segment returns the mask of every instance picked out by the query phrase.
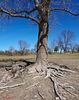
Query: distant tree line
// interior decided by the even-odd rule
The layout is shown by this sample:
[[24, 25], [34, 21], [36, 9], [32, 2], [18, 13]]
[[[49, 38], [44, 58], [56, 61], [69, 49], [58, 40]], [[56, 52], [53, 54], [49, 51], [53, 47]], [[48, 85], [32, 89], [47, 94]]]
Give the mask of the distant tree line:
[[0, 55], [7, 55], [11, 56], [16, 55], [28, 55], [26, 54], [30, 53], [29, 46], [30, 46], [27, 42], [23, 40], [19, 40], [19, 42], [18, 40], [19, 50], [17, 50], [12, 46], [11, 45], [9, 49], [4, 51], [0, 51]]
[[69, 30], [65, 30], [63, 31], [59, 34], [59, 38], [58, 36], [57, 39], [52, 41], [50, 47], [48, 48], [48, 52], [51, 53], [67, 53], [71, 52], [69, 53], [79, 52], [79, 44], [76, 44], [75, 41], [75, 36], [74, 32], [73, 32]]
[[[48, 52], [49, 54], [56, 53], [72, 53], [77, 52], [78, 54], [79, 50], [79, 44], [76, 44], [75, 41], [75, 36], [74, 32], [73, 32], [69, 30], [65, 30], [63, 31], [58, 35], [60, 36], [56, 38], [58, 39], [52, 41], [50, 46], [48, 48]], [[37, 50], [37, 43], [35, 44], [33, 49], [30, 50], [29, 47], [30, 47], [30, 43], [29, 45], [26, 41], [23, 40], [19, 40], [18, 42], [19, 48], [17, 51], [14, 47], [10, 46], [9, 50], [1, 51], [0, 50], [0, 55], [7, 55], [11, 56], [18, 55], [26, 55], [32, 53], [32, 54], [36, 54]]]

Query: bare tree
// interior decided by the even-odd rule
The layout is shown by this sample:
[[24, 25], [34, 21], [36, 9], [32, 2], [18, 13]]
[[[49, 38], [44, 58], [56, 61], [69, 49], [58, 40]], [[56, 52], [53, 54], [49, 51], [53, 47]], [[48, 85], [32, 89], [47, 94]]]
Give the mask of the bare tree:
[[54, 53], [55, 52], [55, 48], [58, 47], [58, 41], [54, 39], [51, 43], [50, 46], [51, 51]]
[[[77, 99], [78, 97], [79, 96], [74, 93], [72, 93], [75, 91], [75, 88], [71, 86], [68, 86], [68, 85], [70, 82], [70, 80], [68, 80], [68, 78], [71, 79], [71, 78], [67, 77], [69, 73], [74, 73], [75, 75], [74, 71], [72, 71], [65, 66], [65, 68], [60, 65], [54, 64], [53, 66], [50, 62], [48, 66], [48, 54], [47, 47], [48, 39], [49, 25], [49, 21], [51, 13], [53, 15], [51, 12], [57, 11], [61, 11], [66, 12], [74, 16], [78, 16], [79, 14], [76, 13], [74, 9], [72, 9], [71, 4], [72, 4], [72, 0], [2, 0], [2, 3], [0, 5], [0, 13], [14, 17], [18, 17], [26, 19], [30, 19], [34, 22], [38, 24], [38, 30], [39, 28], [38, 36], [37, 51], [36, 62], [34, 66], [32, 66], [32, 72], [44, 72], [45, 75], [50, 78], [53, 85], [55, 97], [54, 96], [52, 100], [66, 100], [66, 98], [62, 96], [65, 95], [69, 93], [72, 94], [69, 96], [68, 94], [67, 96], [75, 97]], [[48, 93], [47, 91], [48, 89], [43, 90], [44, 88], [42, 89], [43, 91], [42, 93], [41, 93], [40, 93], [38, 85], [39, 83], [41, 84], [40, 80], [39, 79], [37, 86], [35, 83], [35, 85], [33, 84], [30, 88], [34, 90], [36, 87], [38, 94], [42, 100], [46, 99], [45, 94], [43, 97], [42, 95], [44, 91], [45, 93], [45, 91]], [[36, 75], [40, 75], [40, 73], [35, 75], [32, 76], [34, 76], [33, 79], [39, 77]], [[65, 79], [65, 84], [63, 84], [64, 82], [62, 82], [64, 77]], [[2, 87], [2, 89], [8, 88], [8, 86], [4, 86], [6, 87]], [[67, 47], [67, 46], [65, 43], [65, 52]], [[64, 93], [65, 94], [62, 94], [60, 93], [64, 91]], [[70, 91], [68, 91], [73, 89], [73, 92]], [[63, 74], [65, 74], [65, 75], [63, 78]], [[67, 91], [67, 86], [69, 89]], [[25, 97], [27, 96], [24, 93]], [[59, 91], [60, 89], [61, 87], [61, 91]], [[17, 71], [17, 75], [18, 73], [18, 71]], [[69, 74], [71, 75], [70, 77], [73, 75]], [[67, 93], [65, 93], [66, 90]], [[20, 70], [18, 69], [17, 69], [16, 70]], [[43, 77], [44, 79], [44, 74]], [[66, 83], [66, 81], [67, 78], [67, 81]], [[69, 38], [68, 40], [70, 40]], [[16, 74], [15, 76], [17, 76]], [[59, 83], [58, 81], [59, 79]], [[61, 79], [62, 81], [60, 81]], [[36, 80], [35, 82], [37, 82]], [[47, 82], [46, 80], [45, 82]], [[66, 86], [63, 85], [65, 85], [66, 84]], [[10, 87], [12, 87], [11, 85]], [[70, 32], [69, 33], [70, 35]]]
[[19, 43], [18, 41], [20, 47], [20, 51], [22, 55], [23, 55], [28, 51], [29, 45], [26, 41], [20, 40], [19, 39]]
[[75, 44], [74, 48], [74, 52], [79, 52], [79, 44]]
[[9, 51], [11, 54], [13, 56], [15, 52], [15, 48], [11, 46], [10, 45]]
[[60, 35], [59, 39], [58, 40], [58, 45], [61, 50], [63, 49], [65, 53], [66, 52], [68, 51], [68, 48], [70, 48], [73, 42], [74, 37], [74, 33], [72, 31], [68, 30], [65, 30], [61, 32]]
[[61, 54], [64, 49], [63, 48], [63, 43], [60, 37], [59, 37], [57, 41], [57, 44], [60, 51]]
[[[48, 59], [47, 44], [48, 39], [49, 25], [49, 21], [50, 17], [49, 17], [52, 13], [50, 12], [60, 11], [68, 13], [74, 16], [78, 16], [79, 14], [79, 13], [77, 13], [74, 11], [72, 11], [72, 7], [70, 6], [72, 3], [72, 1], [66, 0], [55, 0], [57, 1], [53, 0], [13, 0], [15, 1], [11, 0], [2, 0], [1, 4], [0, 5], [0, 11], [1, 15], [2, 13], [6, 15], [8, 15], [14, 17], [20, 18], [29, 19], [36, 23], [37, 24], [38, 24], [39, 31], [38, 34], [38, 39], [37, 50], [36, 63], [38, 66], [37, 65], [35, 69], [37, 69], [39, 71], [43, 70], [44, 72], [47, 69], [45, 65], [49, 64], [48, 63]], [[39, 69], [39, 67], [40, 63], [41, 65]]]

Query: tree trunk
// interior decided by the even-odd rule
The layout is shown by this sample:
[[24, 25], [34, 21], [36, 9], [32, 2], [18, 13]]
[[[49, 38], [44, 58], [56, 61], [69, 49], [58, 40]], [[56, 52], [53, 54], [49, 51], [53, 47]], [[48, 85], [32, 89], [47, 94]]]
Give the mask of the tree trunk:
[[42, 4], [39, 4], [37, 7], [39, 15], [39, 30], [38, 37], [37, 50], [36, 63], [35, 70], [39, 72], [41, 71], [45, 72], [47, 68], [48, 60], [48, 53], [47, 49], [48, 37], [48, 31], [49, 27], [48, 22], [49, 12], [50, 0], [42, 0]]
[[40, 66], [41, 67], [37, 66], [37, 70], [40, 71], [45, 71], [46, 70], [46, 66], [48, 62], [48, 53], [47, 49], [48, 35], [48, 22], [40, 21], [39, 28], [38, 40], [37, 47], [37, 53], [36, 62], [39, 66], [40, 65]]

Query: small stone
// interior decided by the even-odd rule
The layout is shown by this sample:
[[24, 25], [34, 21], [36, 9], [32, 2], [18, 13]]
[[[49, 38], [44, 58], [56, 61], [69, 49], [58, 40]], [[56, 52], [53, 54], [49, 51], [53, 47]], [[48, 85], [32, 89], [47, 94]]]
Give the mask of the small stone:
[[56, 100], [60, 100], [59, 97], [56, 97]]
[[40, 84], [39, 87], [40, 88], [41, 88]]
[[35, 95], [35, 98], [37, 98], [37, 95]]

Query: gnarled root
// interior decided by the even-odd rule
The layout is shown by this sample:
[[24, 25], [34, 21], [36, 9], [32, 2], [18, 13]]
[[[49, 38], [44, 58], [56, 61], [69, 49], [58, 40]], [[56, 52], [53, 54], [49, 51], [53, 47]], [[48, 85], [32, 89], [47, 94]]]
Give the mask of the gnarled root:
[[[58, 100], [67, 100], [66, 97], [63, 96], [62, 94], [63, 94], [61, 90], [60, 89], [61, 86], [62, 90], [70, 94], [71, 95], [75, 96], [77, 99], [78, 100], [78, 99], [77, 95], [68, 89], [68, 88], [72, 89], [76, 89], [72, 86], [68, 86], [61, 84], [62, 83], [57, 80], [59, 79], [60, 81], [62, 77], [64, 80], [64, 78], [67, 74], [74, 73], [76, 72], [74, 71], [73, 71], [67, 68], [60, 67], [60, 65], [53, 65], [53, 63], [51, 64], [49, 63], [45, 65], [43, 65], [35, 63], [36, 64], [29, 66], [31, 67], [27, 69], [32, 73], [35, 73], [36, 76], [32, 78], [35, 79], [39, 77], [39, 76], [43, 74], [44, 76], [46, 73], [46, 77], [44, 78], [48, 78], [49, 77], [50, 78], [52, 83], [53, 83], [55, 95], [55, 99]], [[4, 75], [1, 81], [0, 81], [0, 85], [1, 85], [0, 88], [0, 89], [4, 89], [16, 87], [22, 85], [26, 83], [19, 84], [18, 86], [18, 84], [11, 86], [3, 86], [5, 85], [2, 86], [1, 84], [5, 82], [3, 81], [7, 81], [5, 80], [8, 79], [8, 82], [11, 78], [15, 78], [20, 74], [18, 73], [22, 73], [24, 71], [22, 70], [18, 70], [18, 68], [16, 72], [16, 68], [12, 70], [13, 72], [11, 73], [14, 73], [14, 77], [12, 74], [11, 76], [8, 74]], [[44, 100], [44, 98], [41, 94], [37, 88], [37, 92], [41, 99]], [[33, 84], [33, 85], [26, 88], [27, 90], [33, 88], [31, 87], [35, 87], [39, 82], [37, 84]], [[38, 73], [38, 77], [37, 74], [36, 73]]]
[[47, 64], [43, 65], [40, 63], [41, 64], [36, 63], [34, 64], [29, 66], [28, 69], [28, 73], [41, 73], [45, 74], [47, 69]]
[[[63, 85], [59, 83], [57, 79], [59, 79], [64, 78], [67, 74], [68, 73], [74, 73], [76, 72], [66, 68], [61, 68], [60, 66], [56, 65], [57, 66], [52, 65], [50, 66], [49, 64], [47, 71], [47, 76], [45, 78], [49, 77], [50, 78], [52, 82], [54, 87], [54, 91], [56, 96], [56, 100], [67, 100], [64, 96], [63, 97], [61, 92], [60, 94], [60, 90], [59, 87], [60, 87], [66, 92], [76, 97], [77, 99], [78, 100], [78, 96], [74, 93], [68, 90], [66, 86]], [[76, 89], [74, 87], [70, 86], [67, 87], [71, 88]]]
[[55, 79], [52, 77], [50, 77], [51, 81], [53, 82], [55, 94], [56, 96], [56, 100], [65, 100], [67, 99], [63, 97], [59, 92], [58, 88], [58, 84], [56, 80], [57, 79]]

